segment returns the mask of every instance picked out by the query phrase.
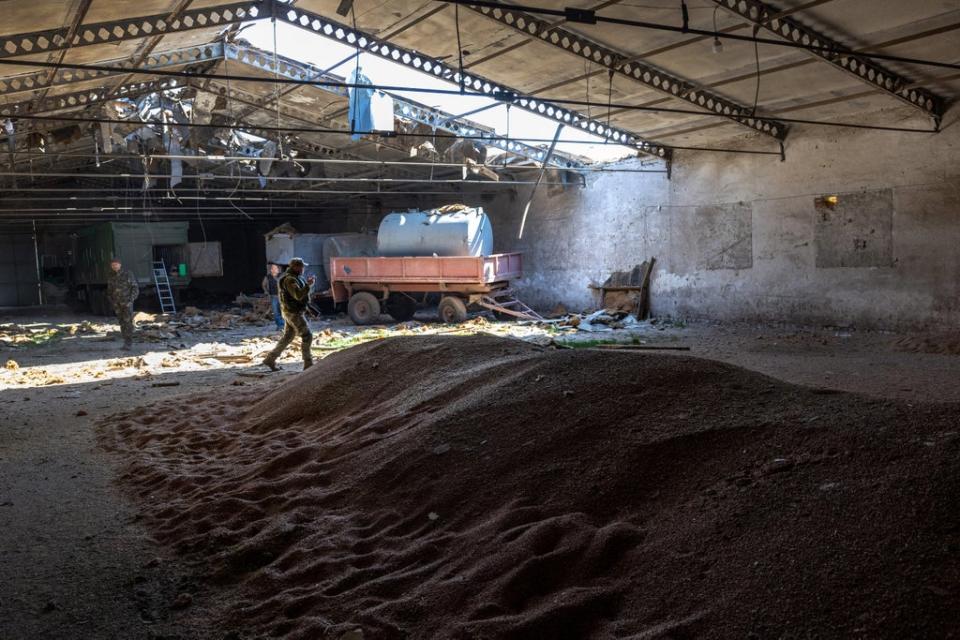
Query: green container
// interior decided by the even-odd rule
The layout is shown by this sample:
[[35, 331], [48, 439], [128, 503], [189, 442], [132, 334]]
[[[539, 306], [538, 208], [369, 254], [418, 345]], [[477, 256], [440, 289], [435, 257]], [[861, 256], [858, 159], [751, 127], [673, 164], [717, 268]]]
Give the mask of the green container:
[[179, 266], [179, 276], [182, 277], [186, 277], [187, 275], [187, 265], [184, 263], [180, 263]]

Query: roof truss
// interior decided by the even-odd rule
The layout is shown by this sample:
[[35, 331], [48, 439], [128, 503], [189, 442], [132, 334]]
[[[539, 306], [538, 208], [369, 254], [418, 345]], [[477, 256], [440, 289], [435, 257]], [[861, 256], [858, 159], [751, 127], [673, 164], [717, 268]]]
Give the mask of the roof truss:
[[586, 37], [550, 23], [538, 17], [520, 11], [467, 5], [466, 8], [539, 41], [586, 60], [612, 73], [676, 99], [725, 117], [743, 126], [782, 141], [787, 133], [787, 125], [774, 120], [757, 120], [751, 108], [714, 93], [693, 82], [652, 66], [637, 61], [636, 57], [619, 52]]
[[[76, 69], [59, 69], [48, 80], [48, 72], [44, 71], [0, 78], [0, 96], [14, 95], [36, 91], [48, 87], [56, 87], [105, 78], [122, 76], [128, 73], [127, 68], [132, 68], [128, 59], [116, 59], [102, 62], [103, 66], [117, 67], [116, 71]], [[181, 48], [164, 51], [149, 56], [136, 68], [147, 71], [182, 67], [189, 71], [197, 64], [220, 60], [224, 57], [222, 43], [211, 43], [206, 45]]]
[[945, 110], [945, 100], [926, 90], [918, 87], [915, 82], [864, 57], [850, 51], [847, 47], [790, 17], [777, 17], [783, 14], [774, 7], [759, 0], [711, 0], [717, 5], [786, 40], [815, 48], [805, 49], [808, 53], [857, 78], [863, 82], [915, 108], [939, 122]]
[[[256, 19], [270, 17], [358, 48], [370, 54], [425, 72], [449, 82], [461, 83], [461, 75], [457, 69], [423, 54], [403, 48], [306, 10], [271, 0], [257, 0], [184, 10], [173, 18], [168, 13], [79, 26], [71, 37], [69, 28], [52, 29], [29, 33], [0, 36], [0, 58], [149, 37], [164, 34], [229, 25]], [[670, 148], [642, 139], [636, 134], [555, 104], [526, 96], [510, 87], [474, 74], [464, 74], [463, 85], [471, 91], [497, 99], [504, 100], [517, 107], [598, 136], [610, 142], [634, 148], [639, 152], [670, 161]]]

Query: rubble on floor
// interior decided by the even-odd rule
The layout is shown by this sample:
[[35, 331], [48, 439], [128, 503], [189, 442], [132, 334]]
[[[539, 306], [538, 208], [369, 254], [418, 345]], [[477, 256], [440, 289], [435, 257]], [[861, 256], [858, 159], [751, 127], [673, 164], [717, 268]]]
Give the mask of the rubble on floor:
[[179, 337], [183, 331], [214, 331], [237, 328], [243, 326], [262, 326], [273, 322], [271, 303], [267, 296], [248, 296], [241, 294], [235, 300], [236, 307], [226, 310], [202, 310], [193, 306], [186, 306], [179, 312], [169, 316], [137, 314], [138, 328], [142, 339], [161, 341]]
[[579, 331], [594, 332], [604, 332], [619, 329], [626, 329], [637, 328], [645, 323], [639, 321], [630, 313], [614, 309], [602, 309], [582, 316], [571, 316], [568, 323]]
[[[166, 315], [138, 312], [135, 316], [135, 350], [147, 352], [119, 358], [106, 343], [120, 340], [117, 324], [91, 322], [51, 325], [52, 329], [63, 336], [81, 337], [91, 342], [89, 362], [26, 365], [13, 358], [0, 372], [0, 386], [32, 386], [70, 383], [121, 377], [142, 379], [175, 371], [196, 371], [216, 368], [257, 366], [275, 345], [279, 335], [274, 328], [269, 297], [239, 296], [232, 310], [203, 310], [188, 306], [176, 314]], [[485, 314], [475, 315], [464, 323], [451, 325], [432, 320], [416, 320], [365, 327], [355, 326], [342, 316], [309, 319], [314, 333], [313, 349], [315, 359], [367, 342], [400, 336], [485, 334], [518, 339], [542, 346], [558, 346], [591, 340], [590, 333], [604, 332], [606, 342], [640, 342], [638, 337], [654, 331], [653, 324], [637, 321], [631, 314], [614, 310], [600, 310], [591, 313], [571, 314], [546, 322], [506, 322], [490, 320]], [[279, 361], [288, 363], [299, 363], [299, 341], [295, 340]], [[25, 348], [23, 343], [11, 350]]]
[[92, 322], [84, 321], [77, 323], [53, 323], [41, 322], [24, 325], [16, 323], [0, 324], [0, 347], [15, 348], [38, 346], [59, 340], [66, 337], [95, 334], [99, 330], [99, 326]]
[[599, 306], [605, 309], [632, 314], [638, 320], [646, 319], [649, 315], [650, 282], [656, 258], [651, 259], [635, 266], [631, 271], [614, 271], [601, 285], [593, 284], [589, 285], [597, 294]]

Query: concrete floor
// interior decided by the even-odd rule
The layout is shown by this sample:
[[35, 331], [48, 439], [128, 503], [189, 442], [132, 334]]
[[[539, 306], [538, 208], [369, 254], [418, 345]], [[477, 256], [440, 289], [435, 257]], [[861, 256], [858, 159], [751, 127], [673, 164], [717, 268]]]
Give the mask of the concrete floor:
[[[21, 369], [0, 372], [0, 638], [219, 638], [225, 635], [206, 626], [217, 606], [195, 574], [154, 542], [139, 521], [132, 497], [122, 495], [113, 483], [114, 461], [98, 447], [95, 425], [99, 419], [131, 406], [158, 400], [177, 404], [183, 394], [230, 385], [272, 386], [300, 369], [295, 363], [278, 375], [266, 375], [258, 365], [228, 361], [245, 354], [255, 361], [276, 334], [271, 327], [247, 327], [237, 330], [183, 334], [174, 350], [168, 342], [139, 344], [132, 355], [121, 351], [114, 335], [97, 333], [34, 347], [0, 350], [0, 363], [15, 359]], [[689, 355], [726, 361], [793, 383], [911, 401], [960, 402], [960, 356], [900, 351], [897, 335], [751, 326], [647, 325], [632, 333], [556, 335], [528, 327], [481, 323], [463, 329], [562, 340], [635, 339], [651, 345], [690, 346]], [[389, 337], [391, 330], [357, 330], [342, 320], [316, 322], [318, 357], [345, 343], [342, 337], [361, 332], [365, 338]], [[64, 382], [51, 384], [24, 375], [40, 369]], [[143, 359], [141, 366], [115, 367], [106, 365], [131, 356]], [[450, 331], [450, 327], [428, 324], [404, 331]], [[57, 322], [63, 319], [18, 317], [16, 322]], [[227, 362], [203, 356], [213, 351], [226, 357]]]

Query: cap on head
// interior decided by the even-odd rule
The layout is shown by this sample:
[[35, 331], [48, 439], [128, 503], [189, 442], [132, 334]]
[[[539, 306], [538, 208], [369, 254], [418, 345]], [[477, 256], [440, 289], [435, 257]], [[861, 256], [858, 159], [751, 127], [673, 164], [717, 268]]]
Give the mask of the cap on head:
[[288, 266], [300, 266], [302, 267], [309, 266], [303, 259], [298, 257], [294, 257], [289, 261]]

